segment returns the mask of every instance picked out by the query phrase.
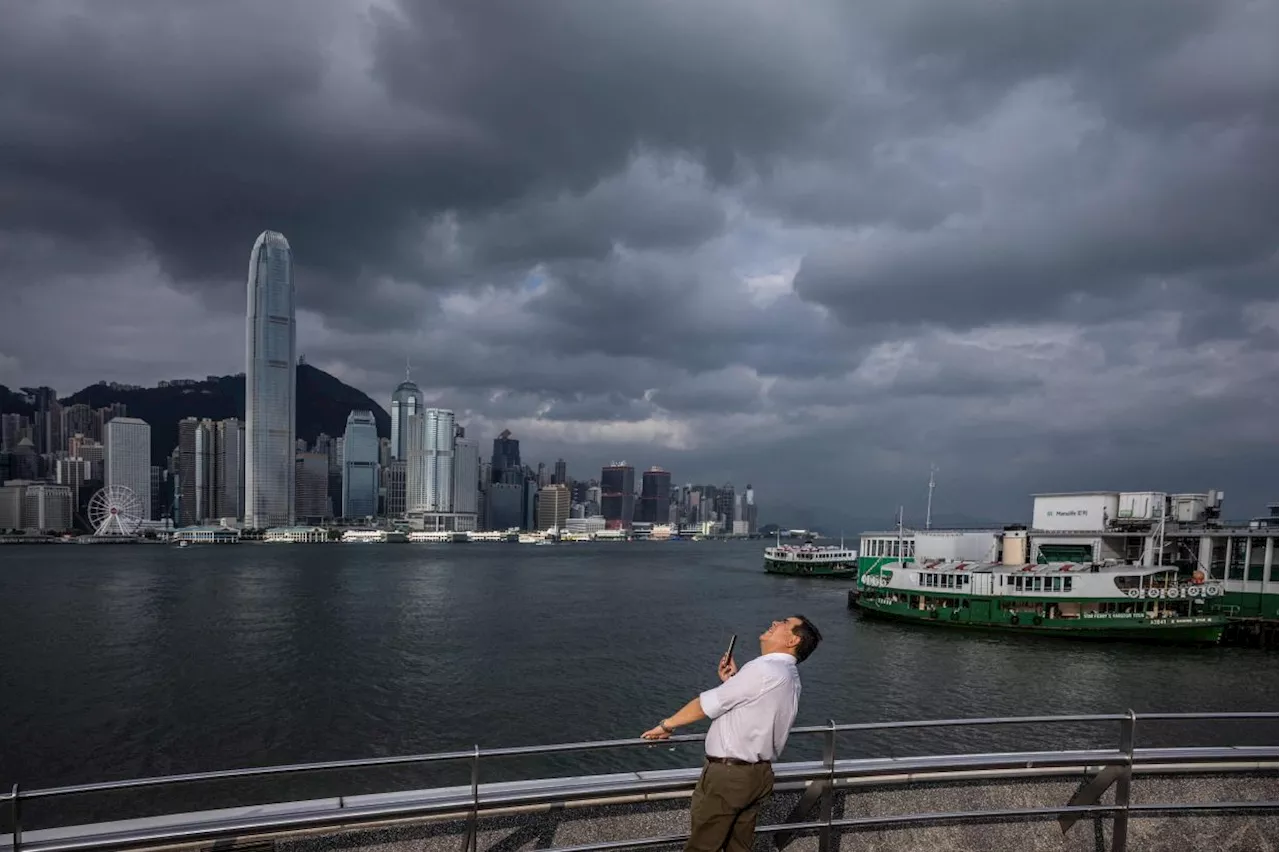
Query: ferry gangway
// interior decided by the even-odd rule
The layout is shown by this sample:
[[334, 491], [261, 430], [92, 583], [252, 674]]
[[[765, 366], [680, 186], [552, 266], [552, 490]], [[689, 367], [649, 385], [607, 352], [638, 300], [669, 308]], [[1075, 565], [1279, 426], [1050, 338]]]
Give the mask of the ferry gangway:
[[[822, 760], [775, 764], [776, 791], [800, 791], [799, 799], [784, 822], [757, 825], [757, 834], [772, 835], [779, 849], [801, 836], [815, 837], [820, 852], [832, 849], [832, 837], [842, 833], [933, 825], [1057, 820], [1064, 833], [1081, 818], [1110, 820], [1112, 851], [1126, 852], [1130, 817], [1169, 814], [1277, 814], [1280, 802], [1247, 800], [1132, 802], [1131, 787], [1135, 774], [1196, 773], [1267, 775], [1280, 767], [1277, 745], [1153, 748], [1137, 748], [1138, 723], [1239, 721], [1243, 722], [1280, 721], [1277, 712], [1221, 712], [1137, 713], [1121, 713], [846, 723], [793, 727], [793, 736], [821, 738]], [[353, 831], [375, 826], [445, 818], [466, 823], [460, 834], [462, 852], [477, 852], [477, 822], [492, 815], [555, 807], [654, 802], [689, 795], [698, 777], [697, 768], [481, 784], [481, 766], [497, 759], [655, 746], [656, 742], [639, 738], [481, 749], [270, 766], [29, 789], [19, 784], [0, 794], [0, 832], [0, 852], [115, 852], [163, 847], [217, 848], [300, 831]], [[35, 802], [83, 795], [176, 788], [183, 784], [463, 761], [470, 765], [470, 786], [352, 796], [57, 827], [23, 832], [23, 807]], [[873, 785], [987, 778], [1026, 779], [1077, 774], [1084, 780], [1069, 801], [1059, 806], [930, 811], [891, 815], [835, 817], [833, 803], [837, 795]], [[1117, 725], [1119, 738], [1113, 748], [837, 759], [836, 746], [840, 734], [913, 730], [927, 732], [967, 727], [1027, 726], [1039, 729], [1073, 725]], [[559, 846], [551, 852], [615, 852], [676, 845], [687, 839], [685, 833]], [[701, 743], [704, 735], [676, 735], [657, 743]], [[1114, 788], [1111, 804], [1101, 801]]]

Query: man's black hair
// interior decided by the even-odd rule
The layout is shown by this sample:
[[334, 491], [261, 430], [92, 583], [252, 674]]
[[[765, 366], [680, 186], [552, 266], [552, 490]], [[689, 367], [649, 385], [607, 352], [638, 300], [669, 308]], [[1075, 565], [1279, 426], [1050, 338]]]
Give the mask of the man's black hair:
[[796, 662], [802, 662], [810, 656], [822, 640], [822, 635], [816, 626], [803, 615], [795, 615], [791, 617], [798, 619], [800, 623], [792, 628], [793, 635], [799, 637], [800, 641], [795, 650]]

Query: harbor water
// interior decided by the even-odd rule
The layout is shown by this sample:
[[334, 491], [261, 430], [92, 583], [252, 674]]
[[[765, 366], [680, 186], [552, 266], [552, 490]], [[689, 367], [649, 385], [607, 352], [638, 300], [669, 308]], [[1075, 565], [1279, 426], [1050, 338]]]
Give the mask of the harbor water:
[[[819, 625], [825, 640], [802, 670], [800, 724], [905, 719], [1137, 711], [1268, 710], [1275, 708], [1278, 682], [1275, 653], [1235, 648], [1178, 648], [970, 634], [864, 620], [846, 608], [847, 583], [765, 575], [761, 542], [572, 543], [548, 548], [513, 544], [367, 544], [92, 547], [0, 547], [0, 787], [34, 787], [261, 765], [464, 749], [634, 737], [717, 681], [714, 668], [732, 633], [738, 633], [738, 664], [756, 654], [755, 636], [773, 619], [800, 612]], [[986, 728], [840, 739], [840, 756], [996, 750], [1052, 741], [1052, 734]], [[661, 746], [545, 758], [538, 764], [485, 767], [486, 779], [535, 772], [574, 774], [643, 766], [693, 765], [697, 752]], [[1260, 731], [1227, 724], [1173, 724], [1141, 730], [1138, 745], [1264, 742]], [[466, 783], [466, 765], [446, 773], [295, 781], [268, 797], [328, 791], [323, 785], [356, 784], [364, 789], [422, 783]], [[1061, 731], [1061, 741], [1113, 745], [1116, 729]], [[785, 759], [816, 756], [818, 743], [793, 739]], [[206, 790], [199, 803], [231, 801]]]

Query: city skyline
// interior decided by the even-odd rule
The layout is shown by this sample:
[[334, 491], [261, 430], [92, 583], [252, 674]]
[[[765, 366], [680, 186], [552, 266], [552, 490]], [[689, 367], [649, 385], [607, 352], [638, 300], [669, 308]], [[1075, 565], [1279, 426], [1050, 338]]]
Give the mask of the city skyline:
[[[0, 226], [0, 281], [10, 322], [0, 343], [0, 383], [81, 387], [99, 379], [135, 383], [243, 371], [244, 250], [265, 227], [286, 234], [297, 255], [297, 338], [309, 361], [386, 404], [410, 361], [425, 406], [447, 407], [479, 437], [511, 429], [539, 459], [581, 469], [620, 457], [706, 482], [747, 474], [768, 504], [831, 526], [843, 516], [891, 518], [901, 503], [923, 516], [931, 464], [939, 468], [933, 511], [1021, 518], [1029, 492], [1104, 488], [1225, 489], [1231, 512], [1247, 517], [1275, 498], [1277, 388], [1275, 3], [1000, 4], [928, 0], [910, 5], [820, 1], [784, 8], [711, 1], [702, 14], [673, 14], [666, 4], [522, 4], [500, 16], [451, 0], [326, 5], [283, 28], [267, 6], [121, 0], [121, 5], [14, 3], [0, 32], [10, 97], [0, 97], [0, 191], [10, 215]], [[444, 20], [451, 49], [438, 50]]]

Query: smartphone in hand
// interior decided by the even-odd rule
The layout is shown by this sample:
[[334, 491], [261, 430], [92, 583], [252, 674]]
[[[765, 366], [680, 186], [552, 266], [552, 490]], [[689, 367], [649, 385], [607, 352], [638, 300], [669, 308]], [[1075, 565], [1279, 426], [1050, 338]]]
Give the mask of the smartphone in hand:
[[731, 636], [731, 640], [723, 658], [725, 662], [731, 661], [737, 638], [736, 633]]

